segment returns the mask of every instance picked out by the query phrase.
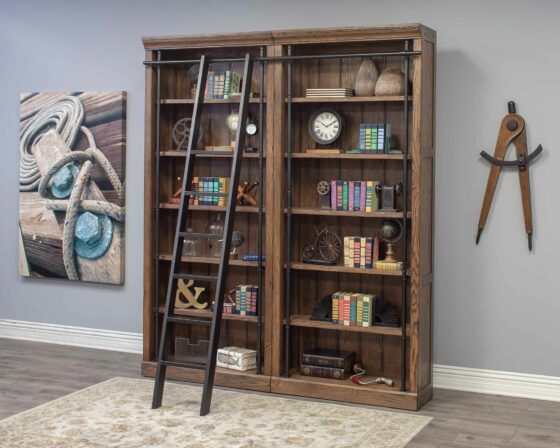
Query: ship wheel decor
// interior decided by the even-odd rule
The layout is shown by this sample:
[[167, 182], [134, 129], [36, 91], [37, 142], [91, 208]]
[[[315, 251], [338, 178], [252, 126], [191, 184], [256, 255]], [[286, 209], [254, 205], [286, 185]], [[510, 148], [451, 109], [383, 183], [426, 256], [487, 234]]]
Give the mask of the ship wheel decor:
[[[186, 150], [189, 142], [191, 126], [192, 121], [191, 117], [187, 117], [179, 120], [174, 124], [172, 131], [172, 135], [173, 141], [176, 146], [175, 150]], [[203, 133], [199, 132], [199, 136], [198, 143], [200, 147], [202, 139], [202, 134]]]
[[314, 241], [304, 246], [302, 254], [303, 262], [313, 264], [332, 265], [336, 265], [340, 256], [342, 244], [340, 238], [333, 232], [329, 231], [327, 226], [324, 223], [319, 226], [314, 228]]
[[323, 210], [331, 210], [331, 203], [330, 186], [330, 182], [322, 180], [318, 182], [316, 190], [319, 195], [319, 208]]

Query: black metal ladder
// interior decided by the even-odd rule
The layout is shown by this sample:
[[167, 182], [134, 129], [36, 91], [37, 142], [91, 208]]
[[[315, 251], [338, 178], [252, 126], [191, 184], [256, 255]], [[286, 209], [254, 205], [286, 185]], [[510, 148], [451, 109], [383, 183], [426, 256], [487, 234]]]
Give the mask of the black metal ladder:
[[[161, 334], [152, 404], [153, 409], [161, 406], [167, 366], [205, 370], [205, 375], [200, 412], [201, 417], [209, 412], [213, 388], [226, 282], [227, 278], [232, 235], [234, 223], [237, 189], [239, 182], [243, 148], [245, 140], [245, 124], [247, 120], [253, 68], [253, 57], [246, 53], [244, 60], [243, 84], [240, 101], [238, 126], [233, 154], [229, 189], [228, 193], [213, 193], [188, 191], [192, 182], [196, 155], [205, 153], [196, 147], [198, 140], [208, 72], [209, 60], [203, 55], [200, 60], [200, 67], [189, 140], [188, 144], [174, 244]], [[184, 238], [193, 236], [215, 238], [215, 234], [189, 233], [184, 231], [186, 225], [189, 208], [189, 197], [210, 196], [227, 197], [226, 211], [219, 266], [217, 275], [205, 276], [179, 273]], [[169, 359], [171, 341], [169, 324], [205, 325], [210, 327], [210, 341], [206, 363], [188, 363]], [[211, 320], [206, 319], [178, 316], [174, 314], [176, 292], [178, 279], [187, 279], [216, 284], [213, 316]]]

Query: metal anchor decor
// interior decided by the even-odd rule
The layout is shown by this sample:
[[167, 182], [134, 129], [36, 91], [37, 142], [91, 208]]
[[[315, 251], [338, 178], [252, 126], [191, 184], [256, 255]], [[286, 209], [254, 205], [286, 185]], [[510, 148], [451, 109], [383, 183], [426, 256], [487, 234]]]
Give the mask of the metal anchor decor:
[[[518, 167], [525, 226], [528, 239], [528, 249], [532, 251], [532, 239], [533, 233], [531, 200], [529, 174], [529, 164], [544, 150], [540, 144], [530, 155], [527, 150], [527, 143], [525, 123], [524, 119], [516, 113], [516, 107], [514, 101], [509, 101], [508, 106], [509, 114], [504, 117], [501, 124], [493, 157], [484, 151], [481, 152], [481, 156], [492, 164], [490, 171], [479, 220], [476, 244], [478, 244], [483, 230], [486, 224], [492, 201], [502, 167]], [[516, 147], [516, 160], [504, 160], [508, 148], [511, 143]]]

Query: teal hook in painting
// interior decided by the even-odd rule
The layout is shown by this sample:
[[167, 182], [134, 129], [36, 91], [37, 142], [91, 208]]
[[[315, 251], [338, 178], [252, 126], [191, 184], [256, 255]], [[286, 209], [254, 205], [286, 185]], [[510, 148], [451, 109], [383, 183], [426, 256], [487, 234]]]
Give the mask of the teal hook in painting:
[[112, 239], [113, 228], [111, 220], [107, 215], [98, 215], [90, 212], [86, 212], [79, 215], [76, 222], [74, 244], [74, 251], [81, 257], [93, 260], [99, 258], [105, 254], [110, 246]]
[[51, 189], [52, 193], [55, 198], [62, 199], [66, 198], [70, 196], [75, 183], [77, 178], [79, 174], [79, 170], [77, 166], [73, 163], [68, 163], [60, 168], [55, 174], [52, 179]]

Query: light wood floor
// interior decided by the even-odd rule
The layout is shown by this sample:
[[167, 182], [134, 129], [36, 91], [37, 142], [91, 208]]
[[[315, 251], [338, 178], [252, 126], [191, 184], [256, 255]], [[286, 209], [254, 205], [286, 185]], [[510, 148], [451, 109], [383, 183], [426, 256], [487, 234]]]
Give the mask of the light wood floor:
[[[491, 447], [526, 448], [547, 448], [560, 447], [560, 403], [441, 390], [436, 390], [432, 401], [419, 412], [435, 418], [407, 447], [414, 448], [487, 448]], [[0, 419], [4, 418], [74, 391], [116, 376], [139, 377], [140, 355], [4, 339], [0, 339]]]

